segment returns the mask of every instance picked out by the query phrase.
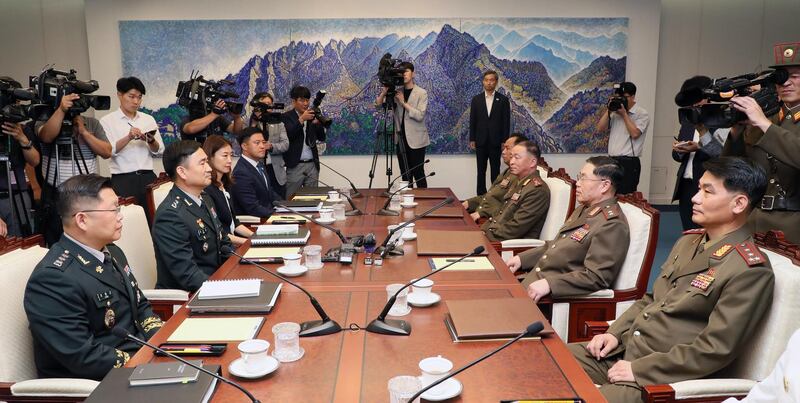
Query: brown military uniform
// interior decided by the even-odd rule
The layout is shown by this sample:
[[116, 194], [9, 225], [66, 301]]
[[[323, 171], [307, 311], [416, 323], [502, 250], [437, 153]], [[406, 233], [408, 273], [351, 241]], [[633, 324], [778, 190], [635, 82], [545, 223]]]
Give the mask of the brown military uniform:
[[[607, 331], [620, 341], [620, 345], [608, 354], [608, 358], [598, 361], [588, 354], [585, 343], [573, 343], [568, 346], [594, 382], [603, 385], [600, 390], [610, 402], [641, 402], [641, 385], [670, 383], [706, 377], [722, 369], [734, 360], [744, 348], [772, 303], [774, 276], [769, 262], [752, 242], [752, 236], [745, 225], [709, 246], [700, 245], [706, 238], [702, 230], [689, 230], [676, 243], [655, 283], [653, 293], [636, 302]], [[636, 383], [608, 384], [607, 370], [619, 359], [630, 361]]]
[[493, 216], [499, 210], [503, 203], [503, 196], [511, 189], [515, 187], [517, 181], [516, 176], [512, 175], [508, 167], [502, 174], [497, 177], [488, 191], [483, 195], [473, 197], [467, 200], [468, 205], [467, 209], [469, 213], [477, 212], [482, 217], [487, 218]]
[[558, 297], [587, 294], [602, 289], [610, 288], [624, 262], [630, 240], [629, 225], [616, 199], [612, 198], [588, 207], [582, 205], [577, 208], [561, 228], [557, 237], [540, 247], [526, 251], [520, 254], [521, 265], [523, 269], [533, 268], [522, 283], [525, 288], [532, 282], [543, 278], [547, 279], [553, 297]]
[[492, 241], [500, 241], [519, 238], [538, 238], [544, 223], [549, 208], [550, 198], [549, 186], [539, 177], [538, 169], [524, 178], [519, 178], [515, 186], [507, 191], [503, 197], [503, 203], [498, 211], [483, 224], [481, 228], [485, 233], [488, 239]]
[[729, 135], [723, 150], [723, 155], [741, 156], [750, 158], [766, 172], [769, 179], [767, 191], [759, 207], [750, 214], [750, 221], [753, 232], [764, 232], [774, 229], [783, 231], [788, 241], [794, 243], [800, 243], [800, 111], [790, 114], [785, 108], [769, 118], [773, 123], [765, 133], [756, 127], [749, 127], [735, 141], [733, 135]]

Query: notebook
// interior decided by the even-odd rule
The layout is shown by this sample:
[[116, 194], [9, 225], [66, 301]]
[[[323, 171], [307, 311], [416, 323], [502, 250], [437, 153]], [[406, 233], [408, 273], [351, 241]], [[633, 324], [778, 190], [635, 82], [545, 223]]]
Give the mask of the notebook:
[[184, 320], [172, 334], [168, 337], [167, 341], [172, 343], [197, 342], [218, 342], [241, 341], [254, 338], [258, 333], [265, 319], [263, 316], [252, 316], [248, 317], [230, 317], [208, 318], [188, 318]]
[[[282, 263], [283, 261], [282, 256], [289, 254], [293, 254], [300, 253], [300, 248], [295, 246], [288, 247], [252, 247], [247, 250], [243, 256], [248, 260], [259, 263]], [[243, 263], [248, 263], [243, 259], [239, 259]]]
[[554, 331], [531, 298], [496, 298], [492, 299], [451, 300], [445, 301], [448, 311], [445, 322], [454, 342], [474, 340], [503, 339], [516, 337], [535, 321], [540, 321], [545, 324], [545, 328], [539, 335], [551, 333]]
[[[137, 366], [129, 378], [129, 386], [142, 386], [192, 382], [197, 381], [200, 371], [181, 362], [175, 361], [176, 362], [154, 363], [143, 364]], [[202, 366], [202, 360], [191, 360], [190, 362], [198, 366]]]
[[261, 225], [257, 226], [255, 231], [256, 235], [276, 235], [293, 234], [297, 234], [299, 230], [298, 224], [272, 224], [268, 225]]
[[[288, 201], [282, 201], [281, 204], [294, 210], [300, 212], [318, 212], [323, 205], [323, 201], [313, 200], [290, 200]], [[275, 212], [281, 213], [290, 211], [282, 207], [276, 207]]]
[[323, 195], [327, 196], [327, 192], [335, 190], [333, 187], [302, 187], [294, 193], [294, 196], [299, 195]]
[[[159, 402], [182, 403], [204, 403], [210, 401], [216, 386], [217, 379], [205, 373], [199, 373], [197, 382], [161, 385], [145, 387], [130, 387], [128, 381], [135, 368], [114, 368], [108, 373], [85, 401], [87, 403], [128, 402]], [[220, 365], [207, 365], [202, 368], [214, 373], [220, 373]]]
[[298, 233], [296, 234], [272, 235], [255, 235], [250, 238], [251, 242], [251, 245], [256, 246], [287, 245], [305, 245], [310, 236], [310, 231], [306, 228], [299, 228]]
[[494, 270], [493, 266], [487, 257], [481, 256], [476, 256], [467, 258], [457, 263], [453, 263], [457, 258], [429, 258], [429, 264], [432, 270], [437, 270], [451, 263], [452, 265], [443, 270], [445, 271], [453, 271]]
[[259, 217], [254, 216], [250, 215], [237, 215], [236, 218], [243, 224], [260, 224], [261, 222], [261, 218]]
[[308, 221], [306, 218], [296, 214], [273, 214], [268, 218], [266, 222], [267, 224], [280, 223], [282, 222], [287, 223], [304, 223]]
[[327, 194], [323, 195], [294, 195], [291, 200], [311, 200], [326, 201], [328, 198]]
[[231, 298], [258, 297], [261, 286], [261, 279], [237, 279], [235, 280], [208, 280], [203, 283], [197, 294], [197, 298], [201, 300], [218, 299], [224, 298], [228, 299]]
[[266, 314], [272, 311], [283, 284], [281, 283], [261, 281], [260, 284], [259, 296], [247, 297], [212, 299], [207, 299], [201, 300], [194, 296], [187, 304], [187, 309], [189, 309], [191, 314]]

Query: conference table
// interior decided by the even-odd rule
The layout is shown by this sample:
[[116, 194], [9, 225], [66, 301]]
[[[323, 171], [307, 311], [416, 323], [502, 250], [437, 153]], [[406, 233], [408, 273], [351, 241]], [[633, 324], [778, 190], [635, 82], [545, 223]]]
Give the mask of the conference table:
[[[495, 270], [481, 271], [441, 271], [430, 278], [436, 282], [433, 289], [443, 300], [429, 307], [414, 307], [410, 314], [399, 318], [410, 322], [412, 329], [410, 336], [396, 336], [367, 333], [363, 328], [378, 315], [387, 299], [385, 287], [391, 283], [404, 283], [432, 272], [427, 257], [416, 256], [416, 241], [406, 241], [403, 246], [404, 255], [385, 259], [382, 266], [365, 265], [363, 253], [355, 256], [352, 265], [326, 262], [322, 268], [292, 279], [308, 289], [319, 301], [329, 316], [345, 329], [340, 333], [299, 339], [305, 354], [299, 361], [281, 364], [275, 372], [256, 380], [238, 378], [229, 373], [228, 365], [240, 356], [236, 342], [229, 343], [225, 353], [218, 357], [204, 357], [204, 363], [222, 365], [222, 376], [230, 377], [252, 393], [262, 402], [389, 402], [387, 380], [398, 375], [420, 375], [418, 364], [422, 358], [440, 355], [452, 361], [456, 369], [502, 345], [504, 341], [453, 342], [445, 326], [446, 300], [527, 297], [524, 290], [484, 236], [483, 245]], [[499, 402], [503, 400], [580, 398], [587, 402], [604, 402], [603, 397], [569, 352], [564, 342], [554, 333], [532, 340], [522, 340], [455, 377], [464, 385], [462, 393], [446, 402]], [[414, 189], [419, 204], [415, 210], [403, 209], [399, 216], [382, 216], [374, 214], [387, 202], [381, 190], [362, 190], [363, 197], [352, 199], [364, 215], [352, 216], [332, 224], [346, 236], [374, 233], [379, 243], [387, 234], [387, 226], [408, 220], [450, 196], [454, 196], [453, 207], [461, 205], [448, 188]], [[285, 283], [274, 309], [267, 315], [257, 337], [273, 343], [272, 326], [280, 322], [300, 322], [319, 319], [306, 295]], [[462, 208], [463, 216], [447, 218], [423, 218], [415, 222], [417, 230], [481, 231]], [[211, 279], [262, 278], [269, 281], [279, 281], [251, 265], [240, 263], [238, 257], [230, 257]], [[327, 229], [308, 222], [311, 235], [308, 244], [322, 245], [324, 250], [341, 245], [338, 236]], [[150, 341], [157, 345], [163, 343], [190, 314], [181, 306]], [[228, 385], [219, 383], [211, 402], [243, 402], [248, 400], [241, 392]], [[125, 365], [130, 367], [149, 362], [166, 362], [168, 358], [155, 356], [150, 349], [143, 348]], [[248, 241], [236, 251], [242, 255], [250, 247]], [[275, 270], [280, 264], [266, 264], [267, 269]], [[470, 250], [479, 245], [467, 245], [465, 249]]]

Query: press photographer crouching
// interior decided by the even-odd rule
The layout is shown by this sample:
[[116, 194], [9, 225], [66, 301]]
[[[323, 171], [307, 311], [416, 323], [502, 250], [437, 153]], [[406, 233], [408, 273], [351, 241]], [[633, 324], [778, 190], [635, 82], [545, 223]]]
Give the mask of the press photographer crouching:
[[[749, 217], [754, 231], [762, 232], [773, 228], [783, 231], [788, 242], [800, 243], [800, 42], [778, 44], [774, 46], [775, 65], [769, 67], [776, 71], [762, 75], [762, 80], [752, 80], [751, 84], [762, 84], [762, 90], [753, 93], [737, 91], [737, 95], [730, 100], [730, 105], [741, 117], [733, 127], [723, 150], [723, 154], [749, 157], [767, 173], [769, 181], [766, 193], [757, 209]], [[780, 103], [774, 102], [776, 93]]]
[[34, 136], [30, 126], [22, 123], [30, 120], [34, 109], [29, 105], [22, 105], [21, 101], [34, 99], [35, 95], [32, 91], [22, 89], [20, 83], [10, 77], [2, 76], [0, 82], [0, 237], [13, 236], [29, 236], [32, 232], [30, 215], [31, 201], [28, 184], [24, 172], [26, 163], [34, 167], [40, 163], [40, 154], [33, 146], [33, 140]]
[[266, 167], [268, 179], [272, 190], [285, 199], [286, 169], [284, 165], [283, 153], [289, 149], [289, 141], [286, 130], [282, 120], [282, 115], [280, 111], [284, 109], [284, 103], [275, 103], [272, 95], [266, 92], [257, 92], [249, 104], [252, 109], [249, 127], [260, 127], [264, 137], [267, 141]]
[[[189, 80], [179, 82], [177, 90], [178, 103], [186, 108], [189, 114], [180, 123], [181, 136], [182, 140], [194, 140], [202, 144], [209, 135], [223, 135], [227, 133], [235, 136], [245, 127], [241, 114], [243, 110], [243, 104], [225, 100], [240, 97], [235, 93], [221, 88], [234, 83], [224, 80], [216, 81], [204, 79], [202, 75], [197, 76], [194, 72]], [[230, 119], [224, 116], [229, 115]]]
[[614, 85], [614, 91], [607, 105], [606, 111], [601, 117], [596, 126], [598, 133], [609, 133], [608, 148], [608, 154], [624, 169], [624, 177], [619, 189], [617, 189], [617, 194], [627, 194], [637, 191], [641, 170], [640, 157], [643, 151], [645, 136], [649, 123], [649, 115], [647, 111], [636, 103], [636, 86], [629, 81]]

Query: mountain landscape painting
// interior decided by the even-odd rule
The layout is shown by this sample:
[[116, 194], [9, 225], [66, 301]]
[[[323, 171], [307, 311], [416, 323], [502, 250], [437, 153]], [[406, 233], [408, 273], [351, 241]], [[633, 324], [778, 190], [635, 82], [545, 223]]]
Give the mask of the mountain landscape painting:
[[613, 84], [625, 80], [628, 28], [628, 18], [440, 18], [432, 19], [206, 20], [119, 21], [123, 74], [139, 77], [146, 86], [145, 111], [154, 115], [167, 142], [179, 138], [179, 122], [187, 113], [176, 101], [177, 82], [187, 80], [194, 69], [208, 79], [226, 79], [235, 83], [227, 88], [239, 95], [238, 102], [247, 103], [255, 93], [265, 90], [290, 107], [289, 90], [296, 85], [307, 86], [313, 94], [322, 89], [328, 92], [321, 109], [334, 120], [327, 137], [327, 154], [340, 155], [372, 154], [383, 125], [384, 112], [373, 105], [381, 87], [376, 74], [380, 58], [386, 53], [415, 65], [415, 83], [429, 92], [425, 122], [431, 137], [428, 154], [468, 154], [469, 108], [471, 97], [482, 92], [482, 72], [490, 69], [499, 72], [498, 90], [510, 98], [512, 110], [512, 131], [521, 132], [538, 143], [544, 153], [606, 153], [608, 136], [597, 135], [593, 127], [612, 92]]

